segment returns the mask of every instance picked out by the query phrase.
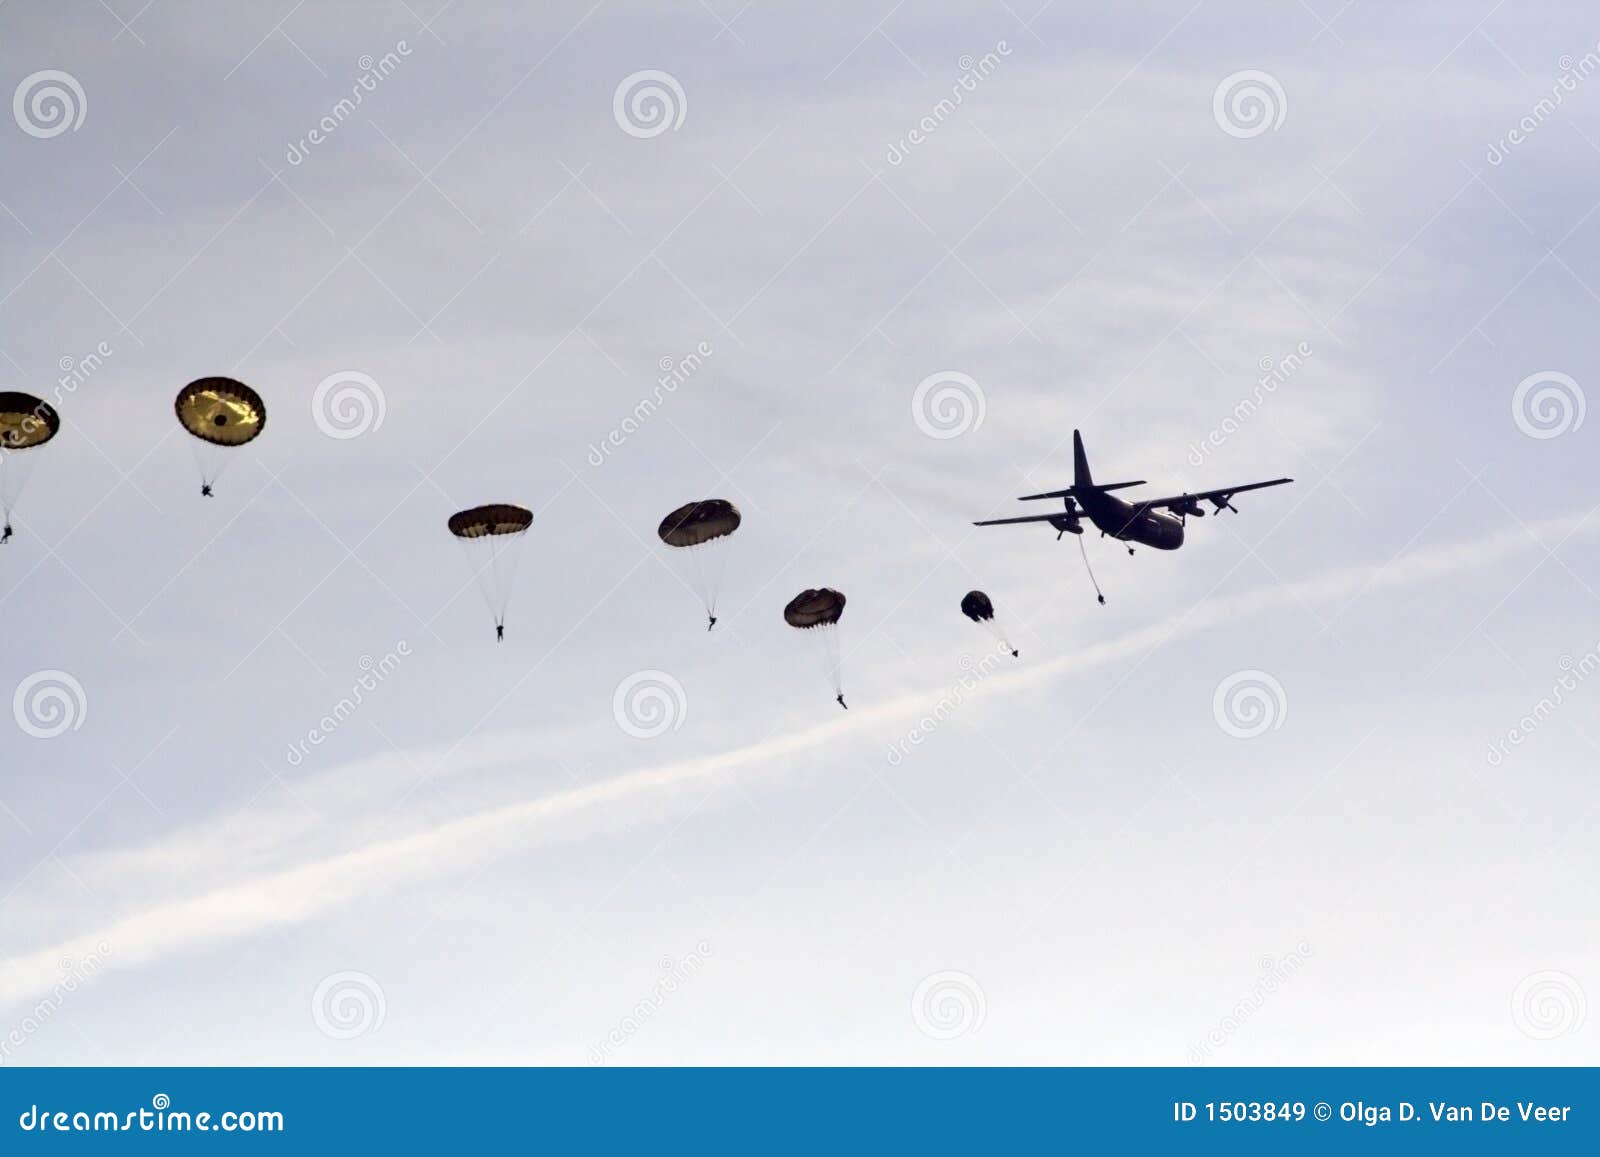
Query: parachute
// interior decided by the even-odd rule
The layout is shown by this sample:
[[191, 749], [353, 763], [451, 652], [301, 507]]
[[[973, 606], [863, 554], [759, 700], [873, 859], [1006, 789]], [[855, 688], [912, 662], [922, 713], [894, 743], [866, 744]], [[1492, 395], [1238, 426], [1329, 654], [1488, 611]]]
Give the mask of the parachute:
[[785, 621], [792, 627], [813, 632], [820, 641], [827, 675], [835, 690], [837, 700], [842, 707], [847, 708], [842, 691], [841, 658], [838, 627], [847, 599], [841, 592], [828, 588], [805, 590], [788, 603], [784, 611]]
[[690, 580], [706, 609], [709, 630], [715, 626], [717, 619], [715, 613], [730, 536], [739, 528], [742, 520], [739, 510], [732, 503], [722, 499], [707, 499], [682, 505], [667, 515], [658, 526], [658, 535], [663, 542], [687, 557]]
[[0, 544], [12, 538], [11, 513], [33, 469], [36, 449], [52, 439], [60, 429], [60, 416], [50, 404], [35, 396], [20, 392], [0, 392], [0, 511], [4, 524], [0, 534]]
[[175, 400], [175, 411], [182, 427], [196, 439], [195, 454], [202, 481], [201, 495], [211, 496], [213, 485], [231, 459], [228, 452], [253, 440], [261, 434], [266, 420], [266, 407], [260, 395], [243, 383], [227, 377], [208, 377], [193, 381], [180, 390]]
[[495, 622], [497, 639], [503, 640], [505, 617], [512, 589], [517, 561], [523, 539], [533, 520], [532, 512], [520, 506], [509, 504], [489, 504], [460, 511], [449, 518], [447, 525], [451, 533], [461, 544]]
[[992, 600], [982, 591], [974, 590], [969, 592], [962, 598], [960, 606], [962, 611], [969, 619], [986, 627], [999, 643], [1012, 653], [1014, 658], [1020, 654], [1007, 639], [1004, 631], [996, 621]]

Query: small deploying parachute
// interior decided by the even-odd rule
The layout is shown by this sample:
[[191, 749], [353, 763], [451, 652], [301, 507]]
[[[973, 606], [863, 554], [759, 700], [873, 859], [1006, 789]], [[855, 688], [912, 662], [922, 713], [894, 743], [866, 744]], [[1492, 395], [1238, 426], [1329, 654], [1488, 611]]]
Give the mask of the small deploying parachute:
[[12, 538], [11, 512], [31, 473], [35, 458], [31, 452], [51, 440], [60, 429], [60, 416], [50, 404], [35, 396], [20, 392], [0, 392], [0, 513], [4, 524], [0, 534], [0, 545]]
[[266, 419], [266, 407], [260, 395], [242, 382], [226, 377], [208, 377], [193, 381], [180, 390], [175, 400], [176, 415], [183, 428], [196, 439], [195, 454], [201, 477], [201, 496], [212, 497], [212, 487], [230, 460], [229, 452], [253, 440], [262, 433]]
[[838, 624], [846, 603], [846, 598], [841, 592], [828, 588], [805, 590], [788, 603], [784, 611], [785, 621], [792, 627], [813, 632], [820, 641], [827, 676], [836, 692], [836, 698], [841, 707], [848, 709], [842, 693], [841, 658], [838, 631]]
[[1015, 657], [1019, 657], [1019, 652], [1009, 642], [1004, 631], [996, 621], [994, 609], [991, 599], [982, 591], [974, 590], [968, 592], [961, 601], [961, 610], [969, 619], [986, 627], [999, 643]]
[[708, 618], [708, 632], [717, 622], [715, 611], [725, 565], [729, 538], [741, 525], [741, 513], [732, 503], [722, 499], [707, 499], [682, 505], [667, 515], [658, 526], [658, 535], [665, 544], [678, 550], [688, 559], [690, 580], [705, 606]]
[[503, 641], [505, 616], [509, 601], [522, 541], [533, 520], [532, 512], [523, 507], [511, 504], [489, 504], [460, 511], [450, 517], [447, 524], [450, 532], [461, 544], [495, 622], [497, 639]]

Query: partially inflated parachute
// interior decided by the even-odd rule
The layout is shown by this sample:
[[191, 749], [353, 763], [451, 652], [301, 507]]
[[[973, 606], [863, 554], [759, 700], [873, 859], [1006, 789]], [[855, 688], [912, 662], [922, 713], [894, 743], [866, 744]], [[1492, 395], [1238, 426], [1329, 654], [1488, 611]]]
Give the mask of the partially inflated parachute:
[[533, 521], [532, 512], [520, 506], [509, 504], [489, 504], [460, 511], [450, 517], [447, 525], [451, 533], [462, 545], [495, 623], [497, 638], [503, 640], [505, 617], [512, 589], [516, 565], [522, 542]]
[[961, 601], [961, 610], [970, 619], [987, 628], [999, 643], [1012, 653], [1014, 658], [1020, 654], [1009, 642], [1004, 631], [996, 620], [992, 600], [982, 591], [974, 590], [968, 592]]
[[784, 613], [785, 621], [792, 627], [813, 633], [819, 640], [828, 677], [836, 692], [836, 697], [841, 707], [847, 708], [842, 691], [841, 655], [838, 633], [838, 624], [846, 603], [846, 598], [841, 592], [828, 588], [804, 590], [786, 605]]
[[195, 454], [202, 481], [201, 494], [210, 497], [213, 485], [231, 459], [233, 451], [257, 438], [265, 428], [266, 408], [260, 395], [244, 383], [225, 377], [208, 377], [193, 381], [180, 390], [175, 400], [176, 415], [183, 428], [196, 439]]
[[50, 404], [35, 396], [20, 392], [0, 392], [0, 513], [5, 524], [0, 532], [0, 544], [12, 538], [11, 512], [31, 473], [39, 447], [50, 441], [60, 429], [60, 416]]
[[721, 499], [707, 499], [685, 504], [668, 514], [658, 526], [658, 535], [662, 541], [687, 559], [690, 580], [706, 609], [709, 631], [716, 623], [716, 609], [730, 536], [740, 527], [742, 519], [739, 510], [731, 502]]

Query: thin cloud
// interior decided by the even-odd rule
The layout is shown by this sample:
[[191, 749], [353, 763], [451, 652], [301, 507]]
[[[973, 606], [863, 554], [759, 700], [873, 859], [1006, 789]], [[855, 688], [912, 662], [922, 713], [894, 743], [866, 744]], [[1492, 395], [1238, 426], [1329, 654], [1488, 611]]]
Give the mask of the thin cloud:
[[[21, 1003], [48, 991], [59, 979], [61, 959], [81, 957], [103, 942], [113, 946], [118, 967], [154, 964], [194, 946], [248, 937], [269, 929], [308, 922], [337, 908], [411, 884], [463, 871], [526, 848], [531, 838], [568, 841], [634, 824], [660, 822], [697, 802], [708, 783], [723, 774], [756, 770], [782, 775], [790, 757], [851, 736], [914, 720], [925, 714], [941, 691], [923, 690], [853, 710], [830, 721], [716, 754], [642, 768], [596, 783], [486, 807], [467, 815], [338, 853], [316, 854], [195, 896], [174, 897], [42, 949], [13, 956], [0, 980], [0, 1006]], [[1591, 511], [1501, 530], [1480, 539], [1417, 549], [1384, 564], [1344, 567], [1315, 578], [1202, 601], [1189, 611], [1055, 660], [991, 676], [977, 693], [980, 698], [1022, 690], [1143, 653], [1172, 638], [1294, 604], [1346, 600], [1480, 569], [1596, 528]], [[92, 876], [205, 853], [221, 872], [230, 851], [302, 834], [311, 817], [298, 826], [290, 813], [276, 808], [236, 813], [224, 819], [229, 841], [202, 838], [198, 828], [185, 829], [131, 852], [81, 858], [75, 870]], [[318, 798], [352, 800], [351, 782], [390, 777], [411, 762], [401, 756], [361, 761], [321, 777]], [[527, 748], [498, 735], [464, 748], [456, 771], [469, 771], [504, 764], [508, 752]], [[190, 862], [191, 876], [208, 876], [205, 864]]]

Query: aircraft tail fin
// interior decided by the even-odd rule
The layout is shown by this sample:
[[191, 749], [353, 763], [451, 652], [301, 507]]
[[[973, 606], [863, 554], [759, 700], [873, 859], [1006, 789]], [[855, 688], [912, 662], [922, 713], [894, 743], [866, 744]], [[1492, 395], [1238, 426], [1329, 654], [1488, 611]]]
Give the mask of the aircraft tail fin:
[[1073, 441], [1074, 451], [1074, 488], [1080, 492], [1086, 492], [1095, 488], [1080, 432], [1074, 429]]

